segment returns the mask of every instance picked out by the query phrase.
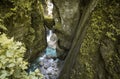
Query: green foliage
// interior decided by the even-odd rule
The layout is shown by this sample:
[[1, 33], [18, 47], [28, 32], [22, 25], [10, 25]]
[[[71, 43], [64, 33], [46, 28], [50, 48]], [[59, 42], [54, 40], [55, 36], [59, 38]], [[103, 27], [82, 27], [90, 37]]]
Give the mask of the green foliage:
[[[9, 27], [6, 28], [12, 27], [16, 27], [21, 26], [22, 27], [23, 26], [28, 27], [26, 26], [30, 25], [31, 21], [31, 8], [32, 0], [2, 0], [2, 3], [4, 4], [0, 4], [0, 10], [1, 8], [0, 13], [0, 17], [3, 21], [5, 25], [5, 26], [9, 26]], [[11, 26], [9, 25], [13, 25]]]
[[119, 35], [120, 35], [120, 31], [119, 24], [120, 26], [119, 19], [119, 13], [120, 15], [119, 10], [120, 12], [119, 7], [120, 9], [119, 3], [117, 3], [117, 0], [110, 1], [104, 0], [105, 1], [100, 1], [94, 12], [92, 13], [91, 20], [91, 27], [95, 36], [95, 38], [100, 37], [98, 36], [102, 34], [104, 36], [109, 38], [114, 41], [116, 40], [116, 36]]
[[[76, 72], [75, 73], [73, 79], [75, 78], [78, 79], [94, 79], [94, 76], [98, 73], [102, 73], [102, 69], [98, 69], [101, 68], [99, 65], [100, 63], [98, 59], [99, 59], [99, 47], [101, 43], [101, 41], [102, 39], [107, 37], [109, 39], [113, 41], [116, 41], [116, 36], [120, 35], [120, 26], [119, 28], [120, 24], [119, 19], [120, 19], [119, 14], [120, 16], [120, 8], [119, 10], [120, 6], [119, 7], [120, 3], [120, 2], [117, 2], [117, 0], [100, 0], [99, 4], [97, 6], [93, 12], [92, 12], [90, 20], [89, 18], [90, 22], [89, 27], [88, 29], [84, 40], [80, 49], [80, 53], [78, 58], [77, 60], [79, 64], [75, 69]], [[104, 60], [108, 62], [110, 62], [105, 64], [107, 64], [107, 68], [109, 68], [109, 70], [112, 70], [116, 66], [114, 62], [117, 62], [117, 64], [119, 60], [117, 56], [118, 55], [113, 54], [109, 56], [109, 52], [107, 52], [108, 59]], [[110, 73], [113, 73], [113, 71], [110, 71]], [[81, 77], [79, 78], [75, 77], [77, 76]], [[99, 71], [97, 73], [97, 70], [101, 70]], [[117, 77], [113, 79], [118, 79]], [[110, 64], [108, 63], [112, 63]], [[114, 73], [113, 75], [115, 75]], [[112, 57], [113, 56], [115, 57]]]
[[[9, 36], [11, 37], [14, 36], [14, 39], [20, 41], [24, 42], [25, 45], [27, 49], [27, 52], [25, 54], [25, 58], [29, 60], [30, 59], [34, 59], [33, 57], [31, 58], [30, 57], [35, 55], [36, 57], [35, 53], [38, 53], [38, 51], [43, 51], [45, 47], [46, 43], [44, 39], [45, 39], [44, 37], [45, 31], [43, 30], [45, 30], [43, 26], [43, 19], [42, 10], [41, 5], [42, 7], [40, 0], [1, 0], [0, 3], [0, 18], [2, 21], [1, 23], [0, 21], [0, 25], [2, 25], [2, 27], [0, 27], [0, 29], [1, 33], [5, 33]], [[8, 31], [3, 30], [3, 28], [4, 30], [6, 26], [7, 30]], [[4, 25], [5, 27], [3, 27]], [[32, 53], [31, 51], [32, 49]]]
[[6, 30], [8, 29], [4, 26], [3, 21], [0, 17], [0, 29], [5, 30]]
[[5, 34], [1, 34], [0, 37], [0, 79], [38, 79], [38, 77], [41, 79], [42, 75], [40, 74], [39, 70], [37, 70], [29, 75], [29, 77], [25, 70], [26, 69], [28, 64], [27, 62], [23, 60], [24, 53], [26, 50], [24, 46], [21, 42], [17, 42], [13, 40], [15, 39], [12, 39], [14, 38], [8, 39]]

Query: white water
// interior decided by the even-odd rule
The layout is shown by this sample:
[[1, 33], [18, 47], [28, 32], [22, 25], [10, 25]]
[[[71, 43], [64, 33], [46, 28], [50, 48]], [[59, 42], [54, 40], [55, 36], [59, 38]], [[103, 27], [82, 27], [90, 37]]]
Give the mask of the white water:
[[39, 58], [40, 62], [40, 68], [39, 68], [41, 72], [44, 76], [44, 78], [42, 79], [57, 79], [58, 75], [59, 77], [60, 69], [60, 65], [57, 64], [60, 63], [61, 63], [59, 59], [57, 57], [56, 47], [57, 41], [57, 37], [55, 33], [54, 34], [52, 30], [47, 30], [49, 31], [47, 35], [47, 39], [48, 47], [47, 47], [45, 52], [43, 56]]
[[56, 34], [52, 32], [54, 31], [50, 30], [49, 29], [49, 34], [47, 36], [47, 41], [48, 47], [52, 47], [50, 48], [56, 49], [57, 45], [57, 41], [58, 39]]
[[[44, 53], [43, 56], [40, 57], [36, 59], [34, 63], [31, 64], [31, 68], [30, 66], [28, 73], [29, 71], [33, 71], [37, 68], [39, 68], [41, 73], [45, 76], [44, 77], [43, 79], [57, 79], [57, 78], [59, 75], [61, 69], [60, 69], [62, 64], [64, 63], [57, 58], [57, 54], [56, 50], [57, 44], [58, 39], [56, 34], [54, 33], [53, 32], [53, 31], [48, 29], [48, 33], [46, 38], [47, 40], [47, 48], [46, 48]], [[53, 9], [53, 5], [51, 1], [50, 0], [46, 0], [47, 8], [48, 15], [49, 17], [53, 17], [53, 13], [52, 15]]]
[[52, 37], [53, 31], [52, 30], [49, 30], [49, 32], [47, 36], [47, 44], [50, 40], [51, 35]]
[[52, 15], [53, 11], [53, 3], [49, 0], [46, 1], [47, 6], [48, 16], [53, 17], [53, 13]]
[[[54, 34], [52, 30], [48, 30], [48, 33], [46, 39], [47, 37], [47, 45], [48, 45], [43, 56], [41, 57], [40, 58], [40, 68], [39, 68], [41, 72], [44, 76], [44, 78], [42, 79], [57, 79], [57, 76], [58, 78], [60, 71], [60, 67], [59, 69], [60, 65], [59, 67], [58, 64], [60, 61], [57, 57], [56, 46], [57, 48], [57, 43], [58, 39], [56, 34], [55, 33]], [[47, 6], [47, 10], [48, 14], [49, 17], [53, 17], [53, 13], [52, 15], [53, 9], [53, 5], [51, 1], [49, 0], [46, 1]]]

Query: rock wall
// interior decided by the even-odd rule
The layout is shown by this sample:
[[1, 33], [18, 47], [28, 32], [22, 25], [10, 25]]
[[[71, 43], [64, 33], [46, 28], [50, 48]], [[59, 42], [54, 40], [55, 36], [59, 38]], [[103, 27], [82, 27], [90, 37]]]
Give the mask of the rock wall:
[[103, 41], [103, 45], [100, 46], [100, 52], [104, 62], [105, 66], [106, 72], [108, 72], [106, 76], [107, 76], [107, 79], [119, 79], [120, 78], [119, 73], [120, 75], [120, 68], [119, 70], [120, 63], [119, 52], [116, 50], [118, 49], [117, 46], [118, 45], [117, 42], [114, 42], [108, 39], [104, 39]]
[[55, 26], [53, 28], [55, 31], [58, 37], [59, 41], [59, 46], [64, 49], [69, 50], [71, 46], [72, 41], [75, 33], [75, 31], [77, 28], [77, 26], [79, 21], [80, 15], [80, 6], [79, 8], [80, 1], [78, 0], [69, 0], [71, 1], [65, 0], [60, 1], [58, 0], [53, 0], [54, 7], [54, 11], [53, 14], [54, 12], [53, 16], [54, 14]]

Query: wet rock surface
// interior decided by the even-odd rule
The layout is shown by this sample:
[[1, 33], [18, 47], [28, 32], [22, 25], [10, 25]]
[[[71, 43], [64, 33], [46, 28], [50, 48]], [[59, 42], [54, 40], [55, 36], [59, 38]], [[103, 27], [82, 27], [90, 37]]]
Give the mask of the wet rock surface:
[[63, 61], [62, 61], [58, 58], [56, 57], [58, 57], [56, 49], [57, 41], [58, 40], [56, 34], [51, 31], [53, 30], [49, 30], [48, 34], [47, 35], [47, 42], [48, 46], [47, 47], [43, 53], [43, 55], [38, 57], [33, 63], [32, 62], [28, 70], [28, 73], [32, 71], [33, 72], [38, 68], [43, 75], [43, 79], [57, 79], [60, 73], [62, 67]]
[[48, 55], [42, 55], [44, 56], [40, 57], [40, 60], [39, 67], [38, 67], [43, 75], [44, 75], [44, 78], [42, 79], [57, 79], [59, 75], [62, 65], [63, 62], [61, 61], [57, 58], [53, 58], [46, 56]]
[[[39, 69], [41, 74], [43, 74], [43, 79], [57, 79], [60, 73], [62, 66], [64, 62], [65, 61], [63, 61], [59, 59], [55, 56], [51, 56], [54, 54], [47, 54], [48, 52], [51, 53], [53, 52], [45, 51], [43, 55], [43, 56], [38, 57], [32, 64], [31, 62], [31, 64], [27, 71], [28, 73], [33, 72], [38, 68]], [[55, 53], [53, 48], [48, 48]], [[47, 48], [46, 49], [47, 51]]]

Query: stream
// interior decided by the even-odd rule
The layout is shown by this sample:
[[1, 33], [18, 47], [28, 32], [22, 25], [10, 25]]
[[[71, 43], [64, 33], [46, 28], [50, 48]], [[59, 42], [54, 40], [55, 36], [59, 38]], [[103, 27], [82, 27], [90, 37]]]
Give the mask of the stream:
[[[46, 32], [47, 46], [44, 52], [43, 51], [43, 55], [38, 57], [33, 63], [31, 63], [30, 67], [28, 69], [28, 73], [33, 72], [38, 68], [40, 71], [42, 75], [43, 73], [44, 78], [42, 79], [57, 79], [60, 73], [63, 63], [64, 62], [57, 57], [57, 53], [56, 49], [57, 47], [57, 43], [58, 39], [56, 34], [54, 33], [53, 32], [53, 31], [47, 28]], [[51, 1], [49, 0], [46, 1], [46, 6], [48, 6], [44, 9], [47, 10], [47, 14], [44, 16], [52, 17], [53, 19], [53, 13], [52, 15], [53, 9], [53, 5]]]
[[58, 41], [56, 34], [51, 31], [53, 30], [49, 30], [47, 36], [47, 41], [48, 47], [47, 47], [43, 56], [39, 58], [40, 62], [40, 64], [39, 68], [41, 72], [44, 76], [44, 79], [57, 79], [57, 78], [59, 75], [61, 68], [63, 62], [57, 58], [56, 45], [57, 47], [57, 39]]
[[28, 70], [29, 73], [32, 72], [36, 71], [34, 70], [38, 68], [40, 71], [42, 75], [43, 73], [44, 78], [42, 79], [57, 79], [60, 73], [62, 67], [63, 61], [57, 58], [56, 45], [57, 47], [57, 39], [58, 41], [56, 34], [51, 31], [53, 30], [48, 30], [47, 37], [47, 42], [48, 46], [47, 47], [43, 53], [43, 55], [39, 57], [32, 63], [31, 64]]

